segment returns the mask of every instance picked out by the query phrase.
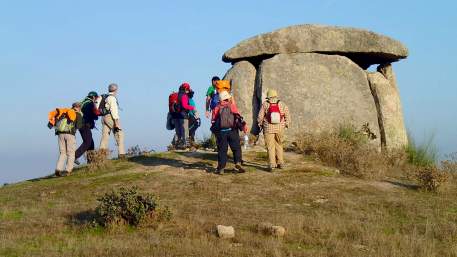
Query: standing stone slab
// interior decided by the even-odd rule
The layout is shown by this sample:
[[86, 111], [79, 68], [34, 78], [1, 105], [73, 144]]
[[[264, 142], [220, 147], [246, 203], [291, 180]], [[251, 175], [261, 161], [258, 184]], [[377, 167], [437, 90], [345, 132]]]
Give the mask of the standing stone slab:
[[231, 82], [232, 93], [238, 108], [241, 114], [244, 118], [250, 128], [254, 124], [253, 119], [254, 121], [253, 107], [256, 103], [255, 104], [256, 99], [254, 95], [254, 90], [256, 75], [256, 69], [250, 62], [246, 61], [241, 61], [234, 64], [224, 77], [225, 80], [230, 80]]
[[292, 118], [291, 128], [287, 132], [288, 137], [294, 138], [302, 132], [314, 134], [335, 129], [342, 125], [351, 124], [359, 128], [365, 123], [369, 123], [370, 130], [378, 137], [373, 144], [380, 145], [380, 137], [377, 110], [368, 82], [366, 72], [349, 59], [341, 56], [310, 53], [300, 54], [279, 54], [270, 59], [265, 60], [261, 63], [256, 84], [257, 90], [264, 91], [271, 88], [278, 91], [280, 99], [289, 106]]
[[368, 77], [375, 101], [377, 102], [382, 144], [387, 150], [399, 149], [407, 145], [408, 140], [403, 118], [402, 110], [399, 93], [397, 87], [393, 84], [391, 82], [394, 77], [393, 72], [390, 77], [391, 81], [379, 72], [375, 72], [373, 73], [368, 73]]

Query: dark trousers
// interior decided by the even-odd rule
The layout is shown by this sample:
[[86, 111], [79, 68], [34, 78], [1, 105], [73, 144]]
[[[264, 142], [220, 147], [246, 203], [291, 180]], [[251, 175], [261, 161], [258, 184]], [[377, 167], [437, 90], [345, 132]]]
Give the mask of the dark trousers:
[[76, 151], [75, 156], [76, 159], [80, 158], [86, 151], [90, 150], [94, 150], [94, 142], [92, 136], [92, 132], [90, 128], [86, 126], [82, 127], [84, 128], [79, 129], [79, 131], [83, 141], [82, 143]]
[[224, 169], [226, 165], [228, 157], [227, 158], [228, 146], [230, 146], [234, 156], [234, 163], [237, 164], [242, 162], [242, 153], [240, 141], [239, 132], [237, 129], [232, 129], [234, 130], [217, 132], [216, 137], [218, 149], [218, 169]]

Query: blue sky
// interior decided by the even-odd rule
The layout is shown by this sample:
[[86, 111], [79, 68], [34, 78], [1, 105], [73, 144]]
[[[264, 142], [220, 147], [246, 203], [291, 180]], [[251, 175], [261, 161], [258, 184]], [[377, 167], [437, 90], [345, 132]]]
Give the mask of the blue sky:
[[[121, 116], [128, 146], [139, 145], [147, 148], [162, 149], [168, 144], [171, 133], [164, 129], [168, 94], [184, 81], [190, 82], [196, 92], [196, 99], [203, 112], [203, 95], [212, 75], [223, 75], [230, 66], [221, 61], [222, 53], [242, 40], [254, 35], [290, 25], [309, 23], [365, 28], [398, 39], [409, 47], [410, 58], [394, 64], [400, 89], [407, 127], [418, 141], [433, 133], [441, 154], [457, 151], [457, 87], [456, 71], [457, 19], [455, 13], [457, 6], [456, 1], [338, 1], [334, 0], [286, 1], [104, 1], [0, 1], [0, 87], [2, 91], [0, 105], [1, 124], [0, 143], [0, 183], [16, 181], [48, 174], [53, 171], [57, 153], [56, 137], [46, 127], [46, 116], [50, 110], [82, 99], [91, 89], [103, 93], [111, 81], [120, 84], [119, 100], [123, 110]], [[207, 126], [200, 131], [200, 137], [207, 132]], [[98, 145], [100, 131], [94, 131]]]

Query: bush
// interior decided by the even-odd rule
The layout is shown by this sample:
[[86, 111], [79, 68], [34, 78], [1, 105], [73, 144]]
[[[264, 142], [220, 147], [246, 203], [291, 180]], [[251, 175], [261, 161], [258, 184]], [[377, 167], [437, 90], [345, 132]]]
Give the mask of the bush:
[[441, 170], [435, 165], [431, 165], [433, 166], [424, 166], [416, 167], [416, 178], [418, 181], [421, 188], [427, 191], [434, 192], [438, 191], [438, 189], [448, 181], [449, 177], [449, 173], [443, 170]]
[[96, 209], [96, 213], [98, 217], [98, 222], [103, 226], [107, 226], [128, 224], [133, 226], [137, 226], [141, 223], [147, 220], [157, 220], [159, 221], [171, 219], [172, 214], [168, 207], [159, 208], [159, 200], [151, 194], [146, 194], [142, 195], [138, 193], [138, 189], [135, 187], [131, 188], [121, 188], [117, 191], [113, 191], [104, 195], [104, 196], [98, 199], [99, 203], [98, 207]]
[[424, 143], [418, 145], [412, 137], [408, 133], [408, 144], [406, 148], [407, 158], [408, 156], [408, 162], [413, 165], [420, 167], [427, 167], [437, 165], [438, 153], [437, 149], [434, 143], [434, 137], [430, 136]]
[[295, 147], [298, 152], [313, 156], [317, 159], [329, 165], [340, 169], [341, 173], [361, 178], [375, 178], [383, 175], [389, 166], [389, 164], [395, 162], [385, 154], [380, 153], [370, 145], [370, 141], [376, 138], [372, 132], [368, 130], [368, 124], [365, 124], [361, 130], [357, 130], [352, 126], [341, 126], [336, 132], [330, 133], [322, 133], [318, 136], [304, 134], [295, 142]]
[[216, 138], [213, 133], [211, 136], [206, 136], [199, 142], [199, 146], [203, 148], [210, 149], [216, 149], [217, 147]]
[[87, 151], [86, 156], [87, 163], [89, 171], [90, 170], [97, 170], [102, 168], [106, 168], [107, 164], [107, 161], [110, 154], [110, 151], [106, 149], [100, 149], [98, 150], [93, 150]]

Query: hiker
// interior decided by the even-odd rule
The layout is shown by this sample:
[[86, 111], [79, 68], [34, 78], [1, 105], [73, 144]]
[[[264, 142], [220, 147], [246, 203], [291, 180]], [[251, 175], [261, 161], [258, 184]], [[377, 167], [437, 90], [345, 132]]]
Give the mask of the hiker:
[[230, 146], [234, 156], [235, 170], [240, 173], [246, 172], [242, 167], [242, 151], [240, 141], [239, 130], [241, 130], [245, 133], [247, 133], [247, 125], [239, 113], [236, 105], [232, 101], [232, 97], [228, 91], [223, 91], [219, 93], [219, 104], [217, 105], [212, 113], [212, 124], [211, 131], [215, 134], [218, 147], [218, 164], [216, 174], [223, 174], [226, 166], [228, 146]]
[[219, 103], [219, 99], [218, 94], [216, 88], [217, 81], [221, 80], [220, 79], [218, 76], [214, 76], [213, 78], [212, 76], [211, 84], [207, 91], [206, 95], [205, 110], [205, 115], [208, 120], [211, 116], [211, 113], [217, 105]]
[[73, 168], [75, 157], [76, 143], [76, 139], [75, 135], [77, 130], [81, 128], [83, 124], [81, 110], [81, 103], [74, 103], [71, 109], [65, 108], [57, 108], [56, 110], [49, 113], [49, 121], [48, 126], [50, 129], [55, 128], [55, 133], [58, 137], [59, 155], [55, 171], [55, 175], [59, 177], [63, 175], [71, 175]]
[[176, 101], [171, 108], [172, 110], [173, 123], [175, 127], [175, 131], [177, 136], [178, 141], [177, 144], [179, 149], [184, 149], [188, 148], [189, 144], [189, 139], [188, 141], [189, 133], [189, 116], [191, 111], [195, 111], [195, 106], [191, 106], [189, 103], [189, 98], [188, 94], [192, 91], [191, 90], [189, 83], [184, 83], [180, 86]]
[[[201, 120], [198, 113], [196, 109], [192, 110], [194, 111], [189, 111], [189, 137], [188, 139], [191, 146], [195, 145], [195, 136], [196, 130], [200, 127], [201, 123]], [[175, 133], [170, 148], [169, 146], [169, 150], [172, 149], [176, 149], [178, 146], [179, 139], [176, 133]], [[187, 94], [189, 98], [189, 105], [194, 107], [195, 108], [197, 107], [193, 98], [194, 94], [194, 90], [193, 92], [192, 90]]]
[[260, 128], [263, 128], [264, 137], [269, 159], [269, 171], [272, 172], [276, 168], [280, 169], [284, 168], [283, 145], [284, 135], [285, 129], [289, 127], [290, 123], [290, 116], [288, 107], [283, 102], [279, 100], [276, 90], [271, 89], [267, 91], [267, 100], [262, 104], [257, 121]]
[[100, 149], [104, 149], [107, 150], [108, 148], [109, 139], [111, 132], [113, 132], [116, 142], [118, 149], [118, 158], [123, 159], [127, 156], [125, 155], [124, 138], [124, 132], [121, 127], [120, 122], [118, 101], [116, 97], [118, 93], [118, 85], [113, 83], [108, 86], [109, 94], [102, 96], [102, 98], [98, 110], [103, 117], [102, 122], [102, 136], [100, 144]]
[[98, 120], [97, 111], [95, 102], [98, 97], [97, 93], [93, 91], [90, 91], [87, 96], [81, 103], [81, 110], [83, 117], [83, 124], [79, 131], [82, 139], [82, 143], [76, 151], [75, 158], [75, 164], [79, 165], [81, 163], [77, 160], [87, 151], [90, 150], [94, 150], [95, 146], [94, 147], [94, 142], [91, 130], [95, 128], [95, 121]]

